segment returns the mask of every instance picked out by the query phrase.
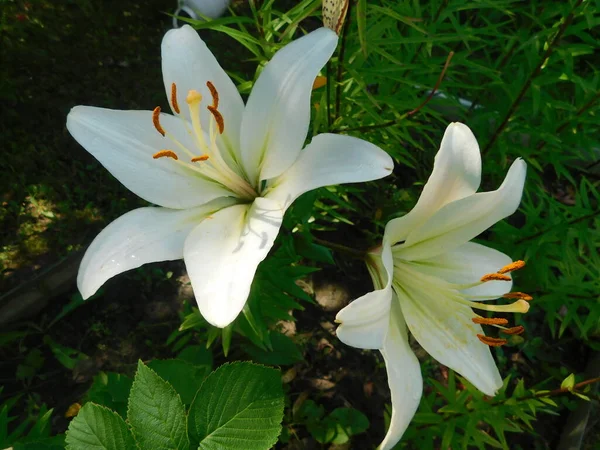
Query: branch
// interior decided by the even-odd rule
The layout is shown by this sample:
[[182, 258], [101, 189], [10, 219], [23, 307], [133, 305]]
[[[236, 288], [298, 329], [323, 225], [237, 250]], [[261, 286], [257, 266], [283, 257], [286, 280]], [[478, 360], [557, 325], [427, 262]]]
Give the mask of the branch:
[[[526, 241], [537, 238], [537, 237], [541, 236], [557, 226], [562, 225], [560, 224], [547, 228], [541, 231], [529, 236], [524, 237], [516, 241], [515, 244], [519, 244]], [[566, 222], [565, 225], [572, 225], [586, 220], [594, 217], [600, 214], [600, 209], [590, 214], [576, 218]]]

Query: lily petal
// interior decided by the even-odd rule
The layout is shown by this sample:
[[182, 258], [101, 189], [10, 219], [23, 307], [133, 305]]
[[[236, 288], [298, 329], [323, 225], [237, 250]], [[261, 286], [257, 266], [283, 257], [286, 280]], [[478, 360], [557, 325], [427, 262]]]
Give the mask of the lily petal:
[[392, 407], [392, 414], [389, 428], [385, 437], [380, 446], [380, 450], [388, 450], [393, 448], [400, 440], [418, 408], [422, 394], [423, 382], [419, 362], [409, 345], [406, 327], [400, 308], [397, 297], [394, 295], [389, 331], [381, 352], [384, 358], [388, 377], [388, 383], [391, 391]]
[[310, 102], [313, 83], [320, 70], [330, 58], [336, 47], [338, 38], [335, 32], [326, 28], [320, 28], [290, 43], [276, 53], [264, 69], [257, 80], [248, 99], [242, 122], [241, 134], [242, 156], [245, 169], [251, 181], [255, 181], [273, 178], [284, 172], [296, 159], [304, 143], [308, 131], [310, 116]]
[[92, 295], [109, 279], [116, 275], [147, 263], [181, 259], [183, 255], [184, 243], [187, 236], [198, 223], [212, 212], [233, 203], [232, 199], [220, 199], [200, 207], [186, 210], [173, 210], [165, 208], [147, 207], [136, 209], [121, 216], [104, 228], [87, 249], [78, 272], [77, 285], [82, 296], [85, 300]]
[[467, 306], [459, 304], [451, 299], [451, 295], [459, 295], [449, 289], [444, 289], [443, 282], [436, 282], [435, 278], [419, 275], [412, 271], [403, 270], [404, 275], [394, 283], [408, 328], [419, 343], [434, 359], [458, 372], [486, 395], [493, 396], [503, 383], [491, 354], [489, 347], [479, 341], [476, 334], [483, 334], [481, 326], [472, 322], [475, 313]]
[[393, 244], [406, 239], [410, 232], [425, 222], [436, 212], [446, 204], [466, 197], [475, 193], [479, 187], [481, 179], [481, 159], [480, 150], [476, 139], [471, 130], [465, 125], [461, 123], [451, 123], [446, 129], [438, 152], [435, 157], [433, 170], [414, 208], [404, 216], [391, 220], [386, 227], [385, 234], [389, 241]]
[[[353, 347], [367, 349], [379, 349], [383, 348], [389, 325], [390, 310], [392, 301], [392, 291], [391, 287], [393, 263], [390, 245], [384, 243], [382, 251], [382, 263], [379, 269], [381, 273], [376, 274], [387, 284], [381, 289], [375, 290], [355, 300], [338, 312], [336, 320], [340, 325], [336, 331], [338, 338], [344, 343]], [[373, 281], [378, 284], [377, 280]]]
[[382, 178], [390, 174], [393, 169], [393, 161], [387, 153], [376, 146], [363, 140], [349, 136], [332, 134], [321, 134], [314, 137], [312, 141], [300, 154], [297, 161], [273, 183], [269, 192], [266, 196], [277, 201], [286, 209], [301, 194], [320, 187], [337, 184], [368, 181]]
[[252, 205], [237, 205], [221, 210], [205, 220], [190, 233], [184, 245], [184, 259], [200, 311], [208, 322], [218, 327], [225, 327], [235, 319], [246, 303], [255, 273], [260, 262], [265, 258], [272, 246], [282, 222], [283, 212], [277, 203], [264, 198], [256, 198]]
[[207, 81], [211, 81], [219, 93], [219, 111], [223, 117], [225, 126], [223, 135], [218, 138], [218, 142], [224, 144], [239, 164], [240, 131], [244, 105], [243, 101], [234, 83], [221, 67], [212, 53], [193, 28], [187, 24], [180, 28], [169, 30], [164, 36], [161, 47], [163, 79], [168, 100], [171, 99], [172, 82], [176, 84], [178, 102], [181, 114], [186, 120], [190, 121], [190, 112], [185, 100], [188, 93], [192, 89], [200, 92], [203, 97], [200, 114], [202, 126], [207, 130], [211, 114], [206, 107], [212, 103], [211, 93], [206, 85]]
[[[414, 268], [425, 274], [440, 278], [454, 284], [467, 284], [477, 282], [484, 274], [497, 272], [501, 268], [511, 263], [511, 258], [499, 251], [473, 242], [468, 242], [451, 251], [426, 260], [414, 261]], [[462, 294], [479, 297], [478, 301], [498, 298], [511, 291], [512, 285], [512, 280], [510, 281], [490, 281], [475, 287], [461, 290]]]
[[[127, 188], [146, 201], [169, 208], [182, 209], [198, 206], [219, 197], [233, 195], [230, 191], [219, 184], [204, 178], [191, 168], [170, 158], [153, 159], [153, 154], [163, 149], [172, 149], [177, 153], [177, 149], [169, 138], [162, 136], [153, 126], [152, 111], [121, 111], [85, 106], [77, 106], [71, 110], [67, 118], [67, 128], [73, 137]], [[186, 131], [182, 121], [172, 116], [164, 114], [159, 117], [163, 128], [173, 134], [187, 149], [194, 149], [194, 145]]]
[[469, 241], [499, 221], [515, 212], [519, 205], [522, 195], [526, 173], [526, 164], [520, 157], [512, 164], [502, 185], [495, 191], [480, 193], [475, 194], [448, 204], [435, 213], [429, 220], [417, 229], [410, 233], [402, 247], [395, 251], [398, 256], [406, 260], [427, 259], [450, 251]]

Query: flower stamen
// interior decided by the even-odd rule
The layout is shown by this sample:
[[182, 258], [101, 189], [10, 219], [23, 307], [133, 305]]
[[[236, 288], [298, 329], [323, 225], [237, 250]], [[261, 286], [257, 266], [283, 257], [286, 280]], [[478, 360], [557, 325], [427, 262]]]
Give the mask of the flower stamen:
[[160, 106], [157, 106], [153, 111], [152, 118], [155, 129], [164, 137], [166, 133], [160, 124], [159, 117], [161, 110]]
[[530, 301], [534, 298], [528, 294], [521, 292], [509, 292], [511, 293], [507, 293], [502, 296], [503, 298], [512, 299], [521, 299], [526, 301]]
[[219, 97], [217, 89], [211, 81], [207, 81], [206, 84], [211, 94], [213, 101], [212, 106], [215, 110], [218, 108], [219, 104]]
[[518, 335], [522, 334], [525, 330], [526, 329], [522, 326], [515, 326], [515, 327], [504, 329], [501, 330], [502, 333], [509, 335]]
[[223, 134], [224, 130], [224, 120], [221, 114], [216, 108], [216, 107], [208, 105], [207, 108], [210, 111], [214, 118], [217, 124], [219, 132], [219, 134]]
[[178, 156], [177, 155], [174, 151], [168, 149], [164, 149], [157, 152], [153, 155], [153, 159], [158, 159], [164, 157], [173, 158], [171, 159], [178, 160]]
[[489, 337], [481, 334], [476, 334], [477, 338], [483, 343], [487, 345], [492, 347], [496, 347], [504, 345], [508, 342], [506, 339]]
[[520, 269], [524, 267], [525, 266], [525, 262], [521, 260], [517, 260], [505, 266], [498, 271], [499, 274], [503, 274], [515, 271]]
[[172, 83], [171, 88], [171, 94], [170, 99], [171, 101], [171, 105], [176, 114], [180, 114], [180, 111], [177, 99], [177, 88], [175, 83]]
[[511, 279], [509, 276], [499, 273], [490, 273], [483, 276], [482, 276], [480, 280], [481, 282], [494, 281], [511, 281]]
[[205, 161], [209, 159], [209, 155], [208, 155], [205, 154], [200, 156], [194, 157], [191, 160], [191, 162], [200, 162]]
[[479, 317], [475, 317], [471, 319], [473, 323], [487, 325], [504, 325], [508, 324], [508, 320], [503, 318], [489, 318]]

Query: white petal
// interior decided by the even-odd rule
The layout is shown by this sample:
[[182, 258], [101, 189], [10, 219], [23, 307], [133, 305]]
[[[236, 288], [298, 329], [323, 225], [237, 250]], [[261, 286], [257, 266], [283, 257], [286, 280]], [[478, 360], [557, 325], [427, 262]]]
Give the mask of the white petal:
[[345, 183], [370, 181], [384, 177], [390, 174], [393, 169], [393, 161], [388, 154], [376, 146], [361, 139], [343, 135], [327, 134], [320, 134], [313, 138], [312, 142], [301, 152], [297, 161], [273, 183], [267, 197], [276, 200], [286, 208], [300, 195], [313, 189], [324, 186]]
[[409, 345], [406, 327], [396, 296], [394, 295], [392, 311], [392, 317], [387, 338], [381, 352], [385, 361], [392, 402], [392, 414], [389, 428], [379, 450], [391, 450], [401, 438], [417, 410], [422, 396], [423, 382], [419, 362]]
[[[476, 243], [468, 242], [451, 251], [426, 260], [414, 261], [414, 267], [423, 273], [443, 279], [454, 284], [467, 284], [479, 281], [483, 275], [496, 272], [501, 268], [511, 263], [511, 258], [499, 251]], [[475, 287], [461, 290], [462, 294], [482, 297], [477, 300], [495, 299], [510, 291], [512, 287], [512, 280], [510, 281], [490, 281]]]
[[78, 272], [77, 284], [83, 298], [87, 298], [94, 294], [107, 280], [116, 275], [150, 262], [181, 259], [183, 255], [184, 241], [193, 228], [206, 216], [216, 210], [232, 203], [231, 199], [220, 199], [200, 207], [186, 210], [172, 210], [164, 208], [146, 207], [131, 211], [118, 218], [101, 231], [86, 251]]
[[[382, 254], [382, 263], [378, 265], [378, 273], [374, 275], [384, 281], [385, 285], [382, 289], [375, 290], [353, 301], [347, 306], [337, 313], [336, 320], [340, 325], [336, 331], [338, 338], [344, 343], [353, 347], [367, 349], [382, 349], [388, 330], [391, 304], [392, 300], [391, 275], [393, 268], [393, 261], [390, 246], [384, 243]], [[378, 286], [379, 280], [375, 279], [374, 283]]]
[[240, 132], [242, 118], [244, 107], [243, 101], [234, 83], [221, 67], [212, 53], [193, 28], [185, 24], [182, 28], [169, 30], [164, 36], [161, 47], [163, 79], [168, 99], [170, 104], [172, 82], [176, 84], [178, 103], [181, 113], [186, 119], [190, 120], [189, 108], [185, 100], [188, 93], [192, 89], [200, 92], [203, 97], [201, 105], [201, 120], [203, 128], [208, 129], [210, 114], [206, 107], [212, 103], [211, 94], [205, 82], [211, 81], [218, 91], [219, 97], [219, 110], [224, 118], [225, 128], [224, 134], [219, 139], [220, 147], [226, 146], [239, 162]]
[[454, 249], [469, 241], [499, 221], [515, 212], [519, 205], [522, 195], [526, 173], [526, 163], [521, 159], [517, 159], [512, 165], [502, 185], [495, 191], [478, 193], [446, 205], [436, 213], [425, 223], [409, 235], [401, 249], [394, 253], [405, 260], [427, 259]]
[[[468, 307], [452, 301], [450, 296], [457, 293], [443, 287], [441, 283], [430, 277], [418, 276], [405, 270], [405, 276], [396, 280], [400, 288], [396, 290], [406, 322], [411, 332], [418, 342], [434, 359], [456, 371], [487, 395], [493, 396], [503, 383], [488, 346], [479, 341], [476, 334], [483, 334], [481, 326], [472, 322], [475, 313]], [[429, 278], [425, 282], [422, 278]]]
[[272, 178], [279, 175], [292, 165], [303, 146], [308, 131], [310, 116], [310, 102], [313, 82], [320, 70], [330, 58], [337, 45], [338, 37], [331, 29], [321, 28], [292, 42], [277, 52], [261, 73], [254, 86], [247, 103], [242, 122], [242, 156], [245, 169], [252, 181]]
[[278, 233], [282, 220], [283, 212], [277, 203], [264, 198], [256, 198], [252, 205], [237, 205], [221, 210], [205, 220], [192, 231], [185, 242], [184, 251], [184, 259], [200, 311], [206, 320], [217, 327], [225, 327], [235, 319], [244, 306], [249, 294], [252, 282], [259, 263], [266, 257]]
[[481, 157], [479, 148], [476, 138], [468, 127], [461, 123], [451, 123], [446, 129], [438, 152], [435, 157], [433, 171], [426, 184], [415, 207], [404, 216], [392, 220], [387, 224], [385, 233], [389, 241], [393, 244], [405, 239], [411, 231], [423, 223], [440, 208], [449, 203], [474, 194], [480, 185], [481, 175]]
[[[162, 149], [171, 149], [183, 159], [188, 156], [178, 150], [170, 139], [164, 137], [154, 128], [151, 111], [122, 111], [83, 106], [77, 106], [71, 110], [67, 118], [67, 128], [73, 137], [127, 188], [140, 197], [152, 203], [169, 208], [182, 209], [198, 206], [219, 197], [234, 195], [221, 185], [201, 177], [193, 170], [170, 158], [153, 159], [152, 155]], [[179, 139], [181, 143], [189, 149], [195, 149], [187, 133], [183, 121], [163, 113], [160, 117], [162, 127]]]

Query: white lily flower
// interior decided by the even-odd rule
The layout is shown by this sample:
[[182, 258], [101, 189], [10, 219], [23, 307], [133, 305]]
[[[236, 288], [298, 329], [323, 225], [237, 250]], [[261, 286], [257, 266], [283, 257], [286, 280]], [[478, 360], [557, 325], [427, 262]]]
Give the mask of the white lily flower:
[[233, 321], [245, 304], [257, 266], [266, 257], [278, 233], [285, 210], [302, 193], [327, 185], [378, 179], [390, 174], [394, 163], [382, 149], [356, 138], [330, 134], [320, 134], [302, 151], [309, 127], [311, 89], [315, 78], [336, 48], [338, 37], [332, 30], [321, 28], [291, 43], [276, 53], [260, 74], [245, 106], [235, 86], [195, 31], [189, 25], [166, 33], [162, 43], [162, 63], [164, 83], [173, 114], [160, 114], [160, 107], [152, 111], [120, 111], [84, 106], [74, 107], [67, 117], [67, 127], [73, 137], [131, 191], [147, 201], [162, 206], [136, 209], [113, 221], [97, 236], [86, 252], [78, 274], [78, 286], [83, 298], [89, 298], [108, 278], [150, 262], [184, 259], [201, 313], [213, 326], [224, 327]]
[[[522, 293], [509, 293], [513, 283], [507, 273], [522, 267], [522, 261], [512, 263], [509, 257], [498, 251], [469, 241], [500, 220], [515, 212], [521, 199], [526, 173], [526, 164], [519, 158], [511, 166], [503, 183], [496, 191], [477, 193], [481, 177], [481, 158], [478, 144], [471, 130], [463, 124], [453, 123], [447, 128], [435, 160], [433, 171], [414, 209], [404, 216], [390, 221], [386, 227], [382, 246], [367, 257], [367, 264], [376, 290], [354, 301], [338, 313], [336, 321], [340, 323], [337, 334], [341, 341], [354, 347], [380, 350], [385, 360], [392, 401], [392, 417], [388, 432], [381, 445], [382, 450], [390, 449], [399, 441], [419, 406], [422, 393], [422, 379], [419, 363], [408, 343], [408, 330], [428, 353], [439, 362], [458, 372], [486, 395], [493, 396], [502, 385], [502, 380], [488, 347], [505, 344], [505, 339], [484, 336], [481, 324], [498, 327], [505, 334], [517, 334], [523, 331], [522, 327], [506, 328], [507, 319], [481, 317], [472, 310], [525, 313], [532, 297]], [[481, 302], [501, 297], [517, 300], [509, 305], [493, 305]]]

